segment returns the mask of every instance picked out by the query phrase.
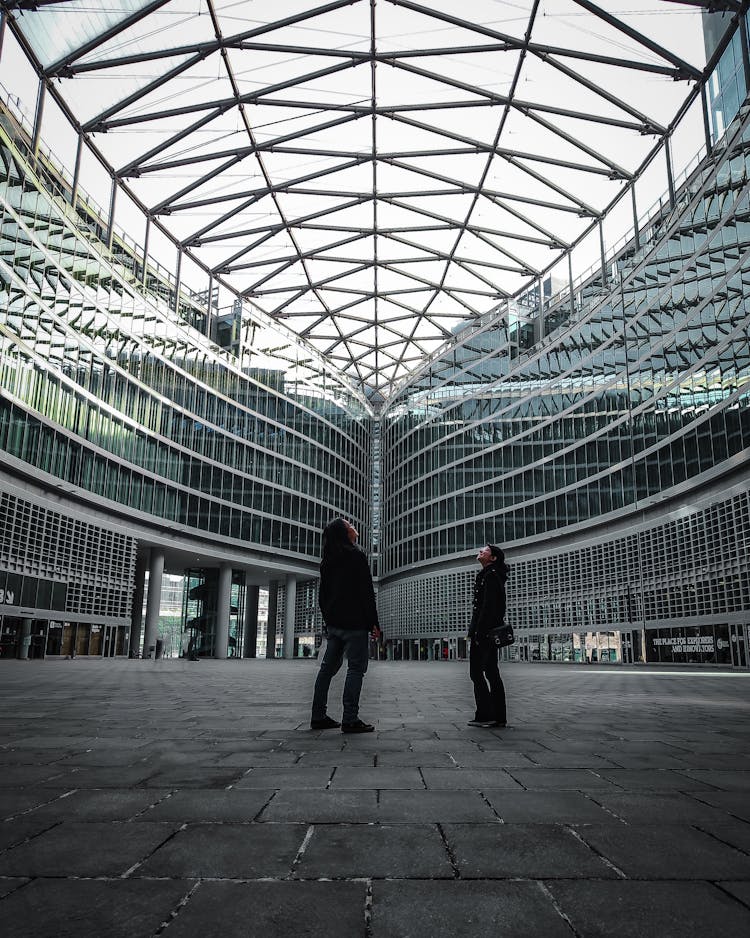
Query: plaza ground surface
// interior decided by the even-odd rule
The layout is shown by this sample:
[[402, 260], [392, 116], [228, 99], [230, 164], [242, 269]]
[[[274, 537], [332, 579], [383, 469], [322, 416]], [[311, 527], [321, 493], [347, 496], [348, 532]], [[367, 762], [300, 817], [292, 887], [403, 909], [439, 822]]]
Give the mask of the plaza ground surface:
[[[316, 661], [130, 661], [80, 660], [0, 661], [0, 930], [5, 938], [236, 938], [304, 938], [460, 938], [464, 936], [727, 938], [750, 936], [750, 673], [517, 664], [503, 668], [509, 702], [509, 728], [486, 730], [466, 726], [474, 707], [465, 662], [372, 662], [364, 687], [361, 715], [376, 724], [376, 733], [359, 736], [307, 729]], [[340, 717], [341, 673], [332, 686], [329, 712]]]

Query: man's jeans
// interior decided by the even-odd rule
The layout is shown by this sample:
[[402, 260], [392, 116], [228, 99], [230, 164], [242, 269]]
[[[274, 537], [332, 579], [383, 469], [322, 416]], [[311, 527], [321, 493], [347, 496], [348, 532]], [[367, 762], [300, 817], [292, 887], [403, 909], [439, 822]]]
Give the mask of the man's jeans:
[[359, 700], [363, 678], [368, 666], [369, 650], [369, 632], [365, 630], [344, 629], [329, 627], [327, 631], [327, 640], [325, 652], [315, 684], [312, 708], [312, 720], [323, 720], [327, 714], [327, 700], [329, 687], [332, 679], [339, 670], [345, 656], [348, 664], [343, 693], [343, 710], [342, 723], [355, 723], [358, 718]]

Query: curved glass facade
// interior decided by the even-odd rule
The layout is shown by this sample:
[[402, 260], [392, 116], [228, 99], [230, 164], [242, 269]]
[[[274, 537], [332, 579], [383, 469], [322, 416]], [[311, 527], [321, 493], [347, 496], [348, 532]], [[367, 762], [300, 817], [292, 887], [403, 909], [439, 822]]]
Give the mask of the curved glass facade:
[[367, 408], [310, 357], [310, 353], [259, 318], [246, 317], [247, 351], [237, 358], [223, 353], [192, 327], [177, 320], [173, 311], [156, 295], [145, 293], [60, 200], [44, 189], [4, 127], [0, 129], [2, 239], [0, 243], [0, 334], [3, 338], [0, 365], [0, 448], [29, 468], [157, 521], [235, 540], [263, 551], [288, 552], [317, 561], [321, 526], [333, 515], [347, 514], [366, 532], [369, 518], [369, 418]]
[[528, 349], [520, 348], [510, 309], [484, 332], [459, 341], [419, 379], [402, 392], [383, 427], [383, 531], [382, 574], [388, 576], [437, 559], [455, 557], [485, 542], [512, 544], [613, 517], [698, 480], [746, 454], [750, 439], [748, 408], [750, 240], [746, 147], [747, 131], [744, 120], [735, 124], [721, 145], [689, 181], [675, 207], [652, 222], [649, 241], [620, 254], [604, 291], [598, 281], [599, 298], [581, 301], [564, 323]]

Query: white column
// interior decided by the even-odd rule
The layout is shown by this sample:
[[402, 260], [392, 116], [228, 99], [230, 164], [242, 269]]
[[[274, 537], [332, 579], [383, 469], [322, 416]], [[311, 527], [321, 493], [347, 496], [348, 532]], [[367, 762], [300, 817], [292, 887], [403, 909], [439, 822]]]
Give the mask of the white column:
[[283, 649], [283, 658], [292, 658], [294, 653], [294, 632], [295, 616], [296, 594], [296, 578], [292, 576], [288, 576], [286, 582], [284, 614]]
[[259, 586], [255, 585], [246, 585], [245, 592], [245, 612], [243, 636], [244, 641], [243, 648], [243, 655], [247, 658], [256, 658], [256, 653], [258, 622], [259, 592]]
[[148, 555], [140, 551], [136, 557], [135, 578], [131, 614], [130, 636], [128, 650], [130, 656], [138, 653], [140, 649], [141, 632], [143, 625], [143, 601], [145, 589], [145, 575], [148, 564]]
[[158, 629], [158, 623], [161, 601], [161, 590], [165, 559], [163, 550], [152, 546], [149, 561], [149, 581], [147, 597], [143, 654], [144, 658], [149, 656], [149, 649], [154, 645], [154, 655]]
[[267, 639], [266, 658], [275, 658], [276, 634], [276, 622], [278, 599], [278, 581], [270, 580], [268, 586], [268, 610]]
[[217, 592], [217, 605], [214, 650], [214, 657], [224, 659], [228, 658], [229, 623], [231, 607], [232, 567], [228, 562], [220, 565]]

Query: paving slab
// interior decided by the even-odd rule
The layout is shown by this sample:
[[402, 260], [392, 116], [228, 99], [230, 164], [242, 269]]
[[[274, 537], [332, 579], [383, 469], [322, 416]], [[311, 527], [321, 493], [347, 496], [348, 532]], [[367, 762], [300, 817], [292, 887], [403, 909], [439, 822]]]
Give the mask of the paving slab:
[[365, 791], [347, 790], [333, 791], [329, 790], [321, 791], [289, 790], [276, 793], [257, 819], [262, 822], [359, 823], [379, 820], [377, 794], [375, 790]]
[[741, 770], [717, 769], [695, 769], [689, 768], [680, 773], [691, 779], [716, 789], [730, 791], [741, 791], [750, 794], [750, 771], [745, 769]]
[[737, 878], [750, 878], [750, 855], [744, 854], [698, 829], [687, 825], [621, 825], [590, 825], [579, 829], [579, 836], [630, 878], [647, 879], [664, 879], [711, 880]]
[[417, 751], [389, 752], [378, 753], [376, 757], [377, 765], [385, 767], [450, 767], [456, 765], [456, 759], [448, 749], [443, 752], [438, 751], [428, 752]]
[[77, 820], [88, 821], [127, 821], [136, 818], [152, 806], [156, 805], [169, 794], [169, 790], [125, 790], [104, 789], [100, 790], [78, 790], [68, 793], [63, 797], [35, 808], [27, 817], [63, 821]]
[[267, 789], [274, 790], [283, 789], [287, 790], [302, 789], [325, 789], [330, 780], [332, 772], [328, 767], [314, 767], [297, 765], [279, 768], [259, 767], [253, 767], [244, 774], [232, 785], [232, 789]]
[[571, 829], [561, 825], [535, 824], [459, 825], [447, 824], [442, 828], [462, 878], [520, 878], [537, 879], [560, 878], [617, 878], [618, 874]]
[[15, 817], [48, 802], [53, 801], [64, 792], [55, 792], [48, 790], [25, 789], [0, 789], [0, 820]]
[[452, 790], [457, 791], [471, 789], [475, 790], [496, 789], [522, 790], [522, 785], [501, 767], [480, 769], [474, 768], [458, 767], [447, 769], [426, 767], [422, 772], [427, 789], [434, 790]]
[[750, 910], [718, 888], [708, 883], [695, 882], [689, 883], [617, 881], [584, 881], [571, 882], [547, 882], [549, 890], [580, 938], [643, 938], [647, 936], [662, 938], [706, 938], [710, 935], [725, 938], [746, 938], [750, 931]]
[[0, 877], [0, 899], [11, 894], [13, 892], [30, 882], [30, 879], [24, 878]]
[[750, 882], [722, 882], [717, 884], [726, 892], [735, 897], [750, 910]]
[[424, 790], [425, 785], [420, 769], [415, 767], [386, 767], [380, 765], [372, 768], [343, 766], [337, 769], [332, 778], [330, 786], [331, 790], [353, 789], [357, 790], [368, 789], [387, 789]]
[[254, 820], [275, 794], [272, 789], [258, 790], [239, 790], [234, 788], [230, 790], [218, 789], [187, 789], [175, 791], [138, 815], [135, 820], [146, 822], [159, 821], [168, 821], [193, 823], [204, 822], [243, 822], [248, 823]]
[[701, 802], [720, 808], [732, 815], [745, 821], [750, 821], [750, 798], [746, 793], [735, 791], [714, 791], [706, 792], [702, 791], [692, 795]]
[[[585, 752], [573, 753], [554, 751], [546, 751], [538, 749], [526, 752], [526, 758], [533, 767], [545, 768], [590, 769], [614, 768], [618, 767], [612, 757], [605, 758], [600, 755]], [[684, 766], [684, 762], [679, 764]]]
[[482, 936], [499, 938], [571, 938], [570, 928], [543, 889], [534, 882], [439, 882], [400, 881], [396, 882], [373, 882], [372, 933], [375, 938], [475, 938]]
[[506, 768], [510, 769], [521, 768], [533, 768], [536, 764], [530, 751], [523, 752], [506, 749], [490, 750], [482, 750], [476, 749], [475, 751], [465, 750], [454, 750], [450, 752], [451, 763], [464, 768]]
[[714, 837], [718, 840], [733, 847], [746, 855], [750, 856], [750, 824], [727, 817], [721, 820], [711, 819], [696, 823], [695, 826]]
[[497, 819], [491, 807], [478, 791], [466, 790], [444, 791], [433, 790], [423, 791], [394, 791], [386, 790], [380, 792], [379, 803], [379, 819], [384, 822], [457, 822], [466, 821], [490, 823]]
[[[40, 663], [0, 660], [0, 931], [13, 937], [144, 938], [214, 937], [425, 938], [468, 935], [657, 938], [750, 934], [750, 815], [747, 780], [750, 769], [750, 672], [722, 680], [720, 671], [518, 664], [502, 668], [512, 717], [508, 729], [477, 730], [466, 725], [475, 705], [465, 662], [372, 662], [363, 686], [362, 715], [376, 723], [376, 732], [360, 736], [308, 730], [315, 660], [202, 662], [99, 660], [67, 662], [50, 659]], [[339, 696], [344, 675], [337, 675], [331, 693]]]
[[605, 769], [597, 770], [603, 779], [611, 782], [621, 789], [633, 791], [641, 790], [654, 791], [715, 791], [718, 786], [713, 786], [709, 782], [692, 777], [687, 771], [661, 768], [649, 768], [645, 769]]
[[583, 768], [558, 768], [554, 769], [538, 768], [522, 768], [509, 770], [511, 775], [522, 787], [530, 790], [549, 789], [558, 791], [565, 790], [582, 790], [611, 789], [615, 787], [615, 783], [605, 776], [605, 770], [591, 770]]
[[590, 798], [623, 821], [630, 824], [689, 824], [699, 826], [731, 820], [731, 815], [721, 808], [705, 804], [689, 793], [649, 791], [626, 792], [620, 791], [592, 792]]
[[195, 788], [226, 787], [240, 780], [244, 773], [239, 767], [226, 765], [218, 766], [196, 766], [195, 764], [175, 767], [159, 771], [142, 780], [140, 784], [153, 788]]
[[378, 753], [364, 751], [358, 752], [346, 750], [335, 753], [323, 751], [315, 752], [302, 752], [294, 755], [295, 759], [294, 764], [304, 767], [324, 767], [330, 769], [336, 766], [374, 766]]
[[131, 875], [138, 877], [153, 877], [231, 879], [282, 878], [291, 874], [297, 853], [302, 845], [307, 829], [306, 825], [294, 824], [203, 824], [187, 825], [148, 857]]
[[437, 825], [418, 825], [359, 824], [355, 825], [316, 825], [294, 873], [299, 878], [397, 878], [454, 879], [454, 873], [449, 854]]
[[[16, 847], [46, 831], [51, 829], [59, 822], [49, 818], [34, 817], [28, 813], [0, 823], [0, 851], [6, 851], [11, 848]], [[3, 854], [0, 854], [1, 860]]]
[[165, 933], [170, 938], [207, 938], [211, 936], [224, 936], [234, 938], [268, 938], [272, 936], [302, 938], [365, 938], [366, 885], [362, 882], [299, 882], [202, 882], [191, 895]]
[[109, 823], [72, 821], [58, 824], [22, 843], [0, 853], [0, 875], [62, 877], [122, 876], [135, 864], [141, 861], [174, 834], [177, 825], [166, 823], [143, 824], [115, 822]]
[[581, 792], [564, 790], [554, 791], [499, 791], [486, 789], [483, 793], [495, 812], [507, 823], [534, 823], [553, 824], [558, 823], [573, 824], [615, 822], [618, 820], [597, 803], [598, 792], [589, 798]]
[[272, 750], [272, 751], [239, 752], [217, 753], [214, 764], [218, 767], [237, 768], [245, 771], [251, 768], [260, 767], [287, 767], [297, 764], [300, 760], [299, 754], [291, 751]]
[[194, 884], [178, 881], [140, 882], [121, 880], [52, 880], [38, 879], [17, 890], [3, 900], [3, 938], [122, 938], [155, 935]]

